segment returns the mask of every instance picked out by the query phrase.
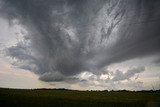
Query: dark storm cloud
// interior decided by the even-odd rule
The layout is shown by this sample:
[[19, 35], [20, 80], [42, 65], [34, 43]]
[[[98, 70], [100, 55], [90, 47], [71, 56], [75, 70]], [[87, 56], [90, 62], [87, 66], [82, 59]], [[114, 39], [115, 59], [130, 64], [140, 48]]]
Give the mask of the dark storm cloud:
[[20, 43], [7, 49], [7, 55], [17, 59], [16, 65], [24, 69], [30, 70], [41, 76], [40, 79], [46, 81], [61, 81], [65, 80], [64, 77], [71, 76], [78, 74], [83, 71], [87, 71], [92, 72], [96, 74], [97, 71], [101, 71], [104, 67], [114, 63], [120, 62], [131, 59], [144, 57], [152, 55], [156, 55], [160, 53], [160, 29], [160, 20], [159, 22], [160, 14], [159, 8], [160, 4], [160, 1], [156, 0], [88, 0], [1, 0], [0, 11], [1, 17], [8, 19], [11, 23], [13, 19], [17, 20], [23, 25], [24, 25], [28, 33], [25, 37], [25, 41], [29, 41], [29, 44], [24, 43]]

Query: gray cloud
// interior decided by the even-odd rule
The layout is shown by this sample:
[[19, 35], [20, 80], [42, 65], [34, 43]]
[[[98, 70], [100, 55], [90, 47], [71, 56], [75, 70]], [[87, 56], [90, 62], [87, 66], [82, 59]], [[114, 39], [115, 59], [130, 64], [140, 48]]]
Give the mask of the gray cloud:
[[160, 58], [157, 58], [154, 62], [154, 63], [159, 64], [160, 64]]
[[85, 85], [87, 83], [91, 83], [95, 85], [97, 85], [93, 82], [107, 83], [114, 82], [112, 83], [117, 82], [119, 82], [124, 80], [128, 80], [129, 82], [134, 76], [135, 78], [135, 75], [137, 80], [139, 76], [136, 76], [138, 73], [138, 75], [143, 72], [145, 71], [145, 67], [143, 66], [137, 66], [139, 67], [135, 67], [128, 69], [124, 74], [124, 72], [118, 69], [115, 71], [115, 74], [113, 71], [107, 70], [108, 71], [104, 74], [99, 75], [88, 72], [84, 72], [78, 75], [77, 78], [82, 81], [83, 81]]
[[64, 82], [68, 83], [72, 84], [77, 82], [81, 80], [75, 76], [66, 76], [60, 73], [60, 72], [55, 71], [53, 72], [47, 72], [41, 75], [40, 75], [39, 79], [46, 82], [54, 82], [52, 81], [57, 82], [66, 81]]
[[55, 72], [53, 73], [49, 72], [47, 73], [43, 73], [45, 74], [41, 75], [39, 79], [43, 81], [48, 81], [46, 82], [53, 81], [64, 81], [65, 79], [65, 77], [61, 74], [59, 72]]
[[121, 71], [117, 70], [116, 73], [115, 73], [113, 78], [112, 79], [113, 81], [117, 81], [129, 79], [134, 76], [136, 76], [134, 75], [142, 72], [145, 71], [145, 67], [142, 66], [140, 67], [130, 69], [125, 73], [124, 73]]
[[[116, 63], [135, 58], [145, 57], [147, 56], [156, 55], [160, 53], [160, 32], [159, 30], [160, 24], [159, 20], [160, 16], [159, 5], [160, 7], [160, 1], [156, 0], [153, 1], [149, 0], [136, 0], [132, 1], [124, 0], [13, 0], [1, 0], [0, 11], [1, 17], [8, 19], [11, 23], [15, 18], [24, 26], [28, 33], [24, 38], [24, 43], [19, 43], [15, 46], [6, 49], [7, 55], [18, 60], [15, 65], [20, 67], [20, 68], [29, 70], [39, 75], [40, 75], [40, 80], [47, 81], [62, 81], [66, 78], [80, 73], [84, 71], [94, 72], [96, 75], [97, 71], [103, 71], [103, 68], [113, 63]], [[123, 74], [119, 72], [120, 77], [125, 78], [124, 76], [130, 77], [136, 73], [143, 70], [132, 69], [127, 74]]]
[[[87, 87], [89, 89], [98, 89], [107, 90], [105, 89], [110, 90], [120, 90], [125, 89], [134, 90], [138, 90], [145, 89], [144, 85], [143, 87], [143, 82], [136, 80], [139, 78], [136, 75], [138, 75], [143, 72], [145, 71], [145, 67], [143, 66], [140, 66], [132, 68], [129, 69], [124, 73], [118, 69], [117, 69], [115, 73], [112, 71], [108, 70], [106, 74], [98, 75], [96, 75], [92, 73], [88, 72], [84, 72], [80, 74], [79, 73], [78, 79], [81, 81], [78, 81], [78, 84], [83, 87]], [[132, 79], [135, 77], [136, 76], [136, 79]], [[126, 80], [128, 81], [123, 81]]]

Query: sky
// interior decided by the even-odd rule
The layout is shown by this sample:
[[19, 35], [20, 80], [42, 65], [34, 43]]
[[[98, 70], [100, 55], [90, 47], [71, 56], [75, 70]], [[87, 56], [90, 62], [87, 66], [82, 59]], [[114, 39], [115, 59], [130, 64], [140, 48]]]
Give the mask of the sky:
[[131, 90], [156, 90], [160, 89], [160, 7], [160, 0], [0, 0], [0, 87], [29, 89], [36, 88], [64, 88], [78, 90], [124, 90], [122, 89]]

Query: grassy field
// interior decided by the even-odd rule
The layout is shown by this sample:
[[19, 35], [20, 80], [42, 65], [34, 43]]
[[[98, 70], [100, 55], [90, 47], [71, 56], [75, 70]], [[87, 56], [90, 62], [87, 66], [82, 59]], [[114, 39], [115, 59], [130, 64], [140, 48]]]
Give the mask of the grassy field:
[[1, 88], [0, 91], [0, 107], [48, 107], [160, 107], [160, 91], [137, 92], [117, 91], [109, 91], [111, 92], [105, 91], [79, 91], [58, 89], [50, 90], [43, 89], [33, 90], [10, 89], [5, 89]]

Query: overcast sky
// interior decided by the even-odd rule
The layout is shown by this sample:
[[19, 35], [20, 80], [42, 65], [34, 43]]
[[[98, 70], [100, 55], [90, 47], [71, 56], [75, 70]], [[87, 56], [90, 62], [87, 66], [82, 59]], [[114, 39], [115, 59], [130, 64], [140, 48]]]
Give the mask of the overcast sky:
[[137, 90], [160, 89], [160, 0], [0, 0], [0, 87], [19, 88], [63, 88], [83, 90], [118, 90], [122, 89], [133, 90]]

